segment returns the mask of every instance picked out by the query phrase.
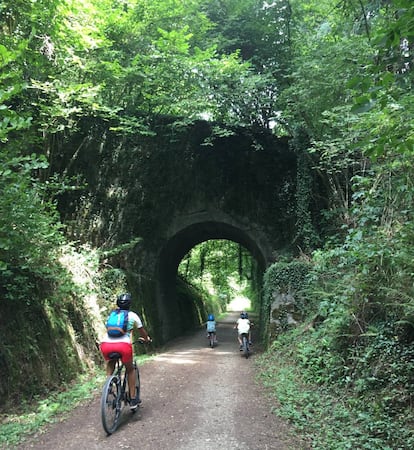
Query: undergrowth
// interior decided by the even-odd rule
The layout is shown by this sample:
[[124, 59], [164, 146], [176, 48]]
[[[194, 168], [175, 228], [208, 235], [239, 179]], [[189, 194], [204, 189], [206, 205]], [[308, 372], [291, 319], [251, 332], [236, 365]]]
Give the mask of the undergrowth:
[[41, 430], [41, 427], [56, 421], [69, 411], [73, 409], [81, 403], [97, 394], [104, 381], [105, 377], [104, 372], [102, 371], [92, 376], [81, 375], [78, 380], [70, 385], [62, 386], [61, 392], [52, 392], [45, 398], [39, 398], [28, 404], [21, 405], [24, 409], [24, 414], [19, 406], [18, 410], [9, 412], [1, 417], [0, 428], [0, 448], [9, 448], [22, 442], [25, 438], [32, 434]]
[[[414, 448], [414, 438], [413, 431], [414, 416], [411, 404], [392, 406], [391, 398], [395, 399], [395, 393], [389, 390], [389, 385], [384, 389], [360, 388], [370, 381], [362, 375], [352, 384], [330, 379], [329, 369], [315, 371], [309, 359], [305, 362], [303, 357], [304, 347], [310, 354], [312, 349], [316, 349], [322, 337], [315, 331], [304, 332], [296, 329], [279, 336], [269, 349], [258, 361], [261, 382], [267, 387], [276, 400], [276, 405], [273, 412], [277, 415], [291, 421], [299, 432], [311, 440], [313, 450], [340, 450], [353, 449], [376, 450], [406, 450]], [[321, 354], [320, 359], [325, 359], [329, 367], [329, 352], [325, 355]], [[325, 379], [320, 375], [325, 373]]]

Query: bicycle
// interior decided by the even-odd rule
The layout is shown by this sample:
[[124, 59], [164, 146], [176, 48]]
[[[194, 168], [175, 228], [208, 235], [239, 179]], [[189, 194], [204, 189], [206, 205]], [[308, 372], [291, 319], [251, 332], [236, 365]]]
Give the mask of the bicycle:
[[[121, 361], [121, 356], [119, 352], [114, 352], [109, 355], [111, 359], [116, 360], [114, 373], [107, 378], [102, 391], [101, 402], [101, 412], [102, 424], [104, 429], [109, 436], [111, 434], [117, 429], [123, 406], [123, 405], [129, 405], [131, 399], [130, 398], [128, 385], [126, 368]], [[136, 362], [134, 362], [135, 380], [136, 389], [135, 396], [139, 398], [140, 392], [140, 381], [139, 370]], [[130, 412], [135, 413], [135, 409]]]
[[241, 334], [242, 344], [242, 349], [243, 355], [246, 359], [249, 358], [250, 350], [248, 337], [248, 333], [243, 333]]
[[214, 348], [214, 347], [216, 343], [216, 337], [215, 332], [208, 332], [208, 334], [209, 344], [210, 348]]

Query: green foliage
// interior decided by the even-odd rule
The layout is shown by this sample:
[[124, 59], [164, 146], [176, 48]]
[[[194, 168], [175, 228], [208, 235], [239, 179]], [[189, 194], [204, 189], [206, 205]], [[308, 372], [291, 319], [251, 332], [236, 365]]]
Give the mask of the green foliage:
[[261, 279], [257, 265], [249, 252], [239, 244], [226, 240], [209, 240], [196, 246], [183, 258], [178, 269], [179, 274], [187, 284], [192, 286], [197, 294], [194, 298], [202, 297], [203, 307], [200, 311], [200, 323], [206, 320], [207, 314], [212, 313], [217, 316], [227, 309], [228, 304], [237, 297], [241, 295], [249, 299], [251, 310], [259, 310], [261, 300], [260, 295]]
[[[340, 228], [335, 230], [324, 249], [313, 254], [313, 264], [305, 291], [308, 334], [296, 337], [294, 360], [307, 383], [322, 385], [327, 392], [342, 390], [347, 399], [347, 410], [354, 409], [363, 428], [347, 440], [355, 439], [359, 448], [404, 448], [412, 413], [410, 387], [412, 383], [411, 369], [412, 345], [414, 339], [412, 291], [413, 256], [408, 239], [412, 238], [412, 144], [412, 69], [411, 65], [413, 30], [412, 26], [413, 2], [390, 2], [386, 8], [379, 2], [343, 2], [343, 8], [328, 9], [329, 2], [305, 2], [295, 1], [293, 5], [293, 36], [295, 55], [293, 60], [292, 85], [282, 95], [288, 120], [302, 123], [310, 139], [307, 151], [314, 167], [328, 189], [328, 217], [337, 219]], [[328, 448], [347, 448], [328, 442]], [[309, 11], [318, 12], [309, 17]]]
[[[375, 450], [379, 448], [384, 449], [409, 448], [414, 444], [411, 430], [412, 416], [409, 404], [396, 408], [391, 405], [393, 393], [388, 393], [387, 388], [382, 391], [364, 390], [363, 385], [357, 391], [346, 385], [330, 387], [327, 379], [317, 378], [314, 373], [313, 363], [320, 361], [319, 368], [326, 364], [325, 368], [317, 371], [317, 375], [324, 373], [328, 376], [330, 368], [338, 366], [338, 361], [330, 364], [330, 355], [316, 349], [311, 364], [305, 354], [318, 345], [321, 335], [304, 333], [298, 328], [280, 337], [259, 361], [260, 379], [272, 392], [278, 405], [273, 412], [282, 417], [289, 419], [301, 433], [307, 435], [313, 449], [333, 449], [337, 450], [359, 448]], [[375, 371], [375, 364], [370, 370]]]
[[25, 406], [30, 411], [23, 415], [12, 413], [8, 414], [7, 418], [0, 424], [0, 445], [10, 446], [14, 446], [22, 442], [23, 438], [27, 435], [32, 434], [42, 426], [57, 420], [57, 416], [69, 411], [81, 402], [92, 397], [102, 385], [105, 379], [103, 374], [91, 379], [89, 373], [88, 376], [80, 376], [77, 383], [71, 386], [62, 386], [60, 392], [51, 393], [46, 399], [40, 399], [36, 398], [34, 401], [37, 409], [33, 409], [30, 405]]
[[224, 97], [219, 116], [226, 120], [235, 121], [245, 125], [249, 123], [269, 129], [279, 123], [280, 110], [278, 108], [278, 98], [282, 88], [286, 85], [286, 72], [289, 65], [290, 52], [289, 43], [289, 24], [291, 8], [288, 1], [282, 0], [270, 3], [254, 0], [232, 1], [214, 1], [204, 2], [201, 7], [215, 26], [210, 31], [219, 52], [227, 55], [237, 51], [244, 62], [249, 62], [250, 70], [237, 79], [225, 80], [221, 80], [221, 84], [224, 88], [223, 92], [228, 98], [227, 102], [230, 107], [226, 113], [226, 105]]
[[[45, 278], [52, 277], [59, 271], [54, 269], [58, 256], [59, 246], [63, 241], [54, 204], [49, 201], [45, 195], [45, 186], [32, 177], [32, 172], [46, 168], [47, 164], [44, 158], [39, 158], [34, 155], [23, 157], [15, 156], [7, 152], [1, 152], [0, 157], [1, 172], [0, 185], [2, 193], [0, 200], [0, 276], [3, 280], [3, 286], [9, 285], [15, 274], [22, 282], [25, 276], [27, 281], [31, 273], [34, 277]], [[20, 288], [23, 298], [29, 294], [30, 290], [23, 292], [24, 288]], [[5, 295], [16, 296], [11, 293]], [[26, 283], [21, 284], [28, 287]]]
[[235, 291], [232, 285], [232, 280], [237, 280], [242, 285], [250, 286], [255, 276], [256, 265], [251, 256], [242, 246], [231, 241], [225, 240], [209, 240], [195, 247], [183, 258], [178, 269], [181, 276], [182, 276], [192, 284], [199, 286], [203, 286], [213, 294], [219, 304], [221, 309], [225, 309], [225, 307], [228, 303], [235, 295]]
[[[121, 132], [149, 133], [151, 124], [157, 117], [172, 116], [193, 120], [206, 117], [234, 124], [267, 126], [277, 115], [274, 105], [278, 87], [274, 75], [277, 63], [269, 44], [286, 49], [286, 43], [280, 43], [280, 33], [271, 32], [273, 24], [280, 21], [277, 14], [284, 15], [284, 6], [265, 11], [259, 1], [251, 0], [224, 5], [225, 15], [217, 15], [217, 5], [196, 0], [151, 2], [143, 0], [133, 0], [127, 4], [108, 0], [91, 0], [87, 2], [43, 0], [22, 5], [9, 1], [3, 2], [0, 17], [4, 19], [0, 32], [3, 44], [0, 48], [1, 68], [8, 69], [2, 77], [10, 87], [0, 94], [6, 98], [12, 92], [19, 105], [19, 113], [14, 112], [14, 105], [10, 101], [2, 112], [15, 130], [29, 126], [31, 118], [35, 118], [32, 130], [41, 130], [44, 136], [74, 132], [82, 116], [101, 116], [108, 120], [117, 119], [113, 128]], [[247, 50], [252, 43], [260, 49], [257, 54]], [[5, 139], [5, 133], [0, 124], [0, 139]]]
[[[312, 255], [312, 270], [303, 262], [274, 265], [265, 273], [263, 315], [265, 318], [275, 290], [300, 292], [299, 309], [307, 315], [308, 335], [289, 333], [287, 339], [294, 365], [302, 372], [301, 382], [314, 386], [298, 392], [287, 371], [280, 369], [281, 391], [288, 413], [304, 427], [324, 423], [320, 437], [315, 437], [315, 448], [403, 448], [410, 443], [406, 425], [412, 417], [412, 347], [414, 340], [413, 244], [413, 88], [412, 47], [414, 36], [414, 3], [409, 0], [378, 1], [284, 0], [265, 2], [254, 0], [223, 1], [133, 0], [125, 3], [108, 0], [72, 1], [42, 0], [29, 2], [5, 0], [0, 4], [0, 192], [0, 293], [5, 302], [15, 301], [26, 315], [39, 321], [55, 338], [65, 357], [65, 374], [57, 374], [56, 382], [71, 374], [78, 363], [65, 331], [65, 320], [78, 318], [77, 290], [59, 261], [64, 240], [53, 198], [68, 186], [61, 176], [49, 176], [50, 162], [64, 175], [84, 150], [82, 142], [65, 162], [60, 153], [84, 118], [100, 117], [119, 133], [153, 135], [152, 123], [159, 117], [172, 116], [178, 129], [201, 117], [226, 122], [215, 128], [217, 137], [234, 134], [234, 125], [265, 127], [294, 137], [292, 147], [298, 156], [296, 203], [296, 245], [308, 254], [319, 245], [323, 248]], [[216, 289], [206, 308], [222, 307], [233, 294], [230, 278], [242, 280], [259, 303], [257, 268], [249, 255], [236, 246], [209, 242], [193, 250], [180, 265], [180, 273], [193, 282], [207, 279]], [[96, 278], [105, 302], [126, 283], [126, 273], [110, 267]], [[136, 245], [139, 238], [90, 256], [95, 268]], [[10, 341], [3, 338], [0, 362], [8, 367], [5, 377], [18, 374]], [[27, 348], [43, 362], [49, 349], [31, 334], [20, 348]], [[123, 148], [117, 157], [137, 161], [137, 151]], [[257, 205], [257, 214], [276, 216], [267, 205]], [[140, 171], [152, 149], [148, 148], [137, 166]], [[175, 156], [163, 155], [172, 171]], [[332, 390], [340, 389], [343, 395], [335, 402]], [[323, 187], [317, 191], [322, 198], [314, 198], [315, 183]], [[152, 187], [162, 185], [149, 173]], [[190, 297], [183, 293], [183, 306]], [[29, 358], [22, 352], [18, 360]], [[199, 317], [203, 307], [197, 303]]]
[[295, 243], [303, 253], [308, 253], [319, 245], [319, 237], [314, 224], [315, 220], [312, 216], [312, 201], [311, 194], [314, 190], [314, 182], [309, 158], [306, 149], [308, 142], [306, 131], [298, 127], [292, 140], [291, 145], [297, 155], [297, 170], [296, 193], [296, 219], [295, 228], [296, 230]]
[[[411, 442], [410, 429], [413, 416], [412, 405], [414, 334], [410, 320], [405, 319], [412, 310], [411, 296], [404, 299], [404, 285], [398, 281], [400, 268], [390, 278], [385, 274], [394, 267], [386, 263], [387, 258], [383, 251], [377, 253], [381, 240], [381, 235], [375, 234], [371, 245], [357, 233], [350, 233], [350, 238], [343, 247], [315, 253], [301, 293], [306, 298], [305, 325], [279, 336], [268, 353], [267, 370], [275, 371], [267, 375], [266, 382], [271, 384], [282, 404], [280, 414], [289, 418], [304, 431], [311, 435], [314, 448], [406, 448], [406, 442]], [[384, 278], [388, 280], [388, 288], [383, 287]], [[371, 229], [367, 220], [365, 229]]]

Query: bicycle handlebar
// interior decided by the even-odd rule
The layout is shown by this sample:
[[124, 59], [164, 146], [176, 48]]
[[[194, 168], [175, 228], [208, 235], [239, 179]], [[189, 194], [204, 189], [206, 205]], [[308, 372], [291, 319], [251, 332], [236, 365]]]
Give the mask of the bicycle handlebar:
[[152, 339], [151, 338], [148, 340], [145, 339], [141, 337], [139, 338], [135, 341], [133, 342], [136, 343], [143, 344], [152, 343]]

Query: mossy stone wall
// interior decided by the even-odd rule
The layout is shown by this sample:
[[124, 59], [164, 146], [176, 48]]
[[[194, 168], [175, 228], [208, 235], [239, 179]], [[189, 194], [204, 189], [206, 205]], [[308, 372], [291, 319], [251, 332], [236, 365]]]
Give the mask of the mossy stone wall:
[[[153, 126], [152, 135], [121, 135], [111, 130], [111, 124], [90, 120], [83, 123], [77, 136], [62, 143], [57, 152], [51, 170], [82, 179], [85, 183], [85, 188], [62, 195], [59, 200], [59, 207], [69, 234], [73, 239], [88, 243], [105, 250], [125, 247], [107, 261], [114, 267], [120, 267], [129, 274], [130, 285], [141, 303], [149, 326], [163, 341], [172, 337], [175, 332], [167, 321], [183, 319], [174, 329], [188, 329], [199, 316], [194, 305], [186, 304], [190, 311], [182, 312], [182, 302], [176, 292], [174, 280], [179, 261], [192, 246], [207, 239], [230, 239], [245, 245], [259, 261], [263, 269], [275, 260], [280, 252], [290, 251], [295, 228], [296, 158], [286, 139], [278, 139], [267, 130], [226, 129], [226, 133], [216, 133], [217, 127], [202, 121], [183, 127], [167, 122]], [[166, 268], [162, 258], [171, 260], [171, 266]], [[178, 243], [172, 247], [168, 244], [173, 238]], [[128, 243], [140, 241], [129, 249]]]

